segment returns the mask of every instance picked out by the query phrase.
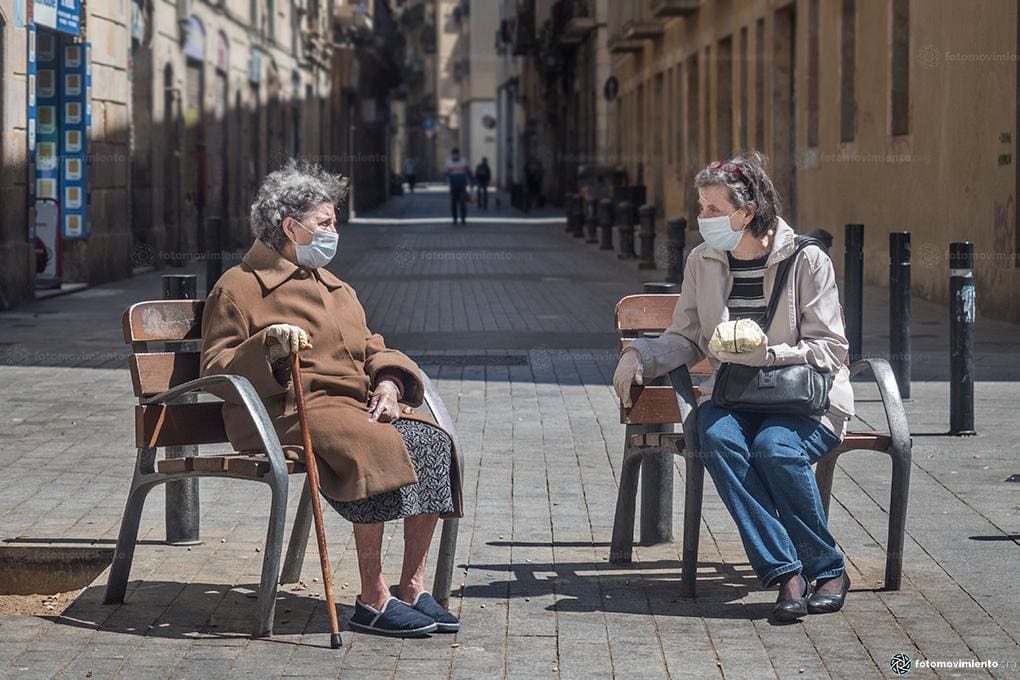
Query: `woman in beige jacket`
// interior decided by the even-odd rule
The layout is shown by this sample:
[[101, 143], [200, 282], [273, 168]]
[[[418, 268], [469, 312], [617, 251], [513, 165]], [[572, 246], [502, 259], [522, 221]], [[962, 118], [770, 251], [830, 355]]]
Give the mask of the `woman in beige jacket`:
[[[738, 528], [750, 562], [764, 587], [781, 586], [773, 617], [785, 622], [807, 614], [836, 611], [842, 607], [849, 585], [843, 558], [828, 528], [811, 465], [840, 443], [853, 410], [853, 396], [846, 364], [848, 349], [832, 263], [824, 251], [811, 245], [797, 254], [771, 326], [765, 330], [750, 322], [762, 321], [779, 265], [796, 251], [794, 230], [780, 217], [780, 200], [759, 153], [752, 152], [726, 162], [712, 163], [694, 179], [700, 196], [699, 230], [706, 241], [692, 250], [687, 261], [684, 280], [670, 327], [660, 337], [637, 340], [622, 354], [614, 379], [614, 388], [627, 406], [630, 384], [666, 374], [681, 365], [693, 365], [706, 356], [715, 370], [723, 361], [753, 366], [777, 366], [807, 363], [833, 375], [829, 413], [819, 417], [757, 414], [721, 408], [710, 401], [715, 373], [698, 387], [702, 394], [697, 413], [700, 455]], [[720, 337], [737, 342], [720, 343]]]
[[[462, 516], [462, 497], [452, 439], [429, 418], [413, 409], [423, 402], [424, 391], [418, 366], [403, 353], [386, 347], [382, 336], [367, 329], [365, 312], [351, 287], [325, 269], [337, 250], [335, 204], [346, 196], [348, 180], [294, 161], [267, 176], [251, 208], [251, 228], [256, 239], [240, 265], [227, 270], [207, 298], [203, 319], [202, 373], [247, 376], [262, 398], [289, 457], [302, 442], [288, 357], [300, 349], [309, 425], [320, 472], [322, 494], [337, 512], [353, 523], [362, 584], [350, 627], [379, 634], [404, 637], [458, 630], [458, 620], [437, 603], [423, 587], [426, 557], [439, 516]], [[400, 582], [391, 595], [381, 573], [382, 522], [404, 518], [404, 563]], [[235, 450], [258, 448], [258, 439], [244, 409], [227, 401], [223, 412], [227, 433]]]

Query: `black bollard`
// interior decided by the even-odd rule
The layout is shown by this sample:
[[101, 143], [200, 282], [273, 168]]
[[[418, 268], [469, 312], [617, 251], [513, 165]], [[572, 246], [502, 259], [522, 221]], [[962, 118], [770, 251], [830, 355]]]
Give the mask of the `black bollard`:
[[631, 202], [627, 201], [622, 201], [617, 205], [616, 214], [616, 218], [619, 224], [619, 235], [620, 251], [617, 258], [624, 259], [632, 259], [636, 257], [634, 246], [634, 232], [633, 209]]
[[950, 246], [949, 262], [950, 272], [950, 434], [960, 436], [976, 434], [974, 418], [974, 350], [973, 334], [976, 317], [976, 296], [973, 275], [974, 252], [972, 242], [952, 242]]
[[[673, 468], [674, 461], [671, 452], [644, 456], [641, 466], [641, 489], [640, 544], [645, 546], [669, 542], [673, 540], [673, 487], [674, 483]], [[665, 282], [650, 282], [643, 284], [642, 293], [647, 294], [669, 294], [679, 292], [677, 284]], [[646, 425], [641, 427], [643, 432], [673, 432], [673, 425]], [[646, 383], [652, 385], [671, 385], [668, 376], [662, 376]]]
[[607, 198], [602, 198], [598, 204], [598, 219], [600, 231], [600, 250], [613, 250], [613, 245], [612, 231], [613, 229], [613, 205], [611, 199]]
[[639, 269], [652, 269], [656, 268], [654, 251], [655, 229], [655, 205], [645, 204], [639, 208], [640, 232], [640, 237], [641, 245]]
[[572, 234], [575, 238], [582, 238], [584, 235], [584, 227], [586, 220], [585, 212], [587, 204], [583, 196], [579, 195], [575, 195], [575, 207]]
[[[199, 532], [199, 480], [195, 478], [165, 483], [165, 519], [166, 543], [176, 545], [194, 545], [200, 543]], [[197, 281], [195, 275], [164, 275], [162, 279], [163, 285], [163, 300], [197, 299]], [[165, 447], [166, 458], [198, 456], [197, 445]], [[197, 395], [189, 394], [172, 401], [176, 404], [197, 402]], [[166, 343], [165, 350], [169, 352], [180, 351], [186, 343]]]
[[890, 276], [889, 293], [890, 363], [897, 381], [902, 399], [909, 399], [911, 386], [911, 340], [910, 336], [911, 316], [911, 249], [909, 232], [891, 232], [890, 237]]
[[566, 220], [565, 231], [569, 233], [573, 233], [576, 208], [577, 195], [574, 193], [567, 193], [565, 197], [566, 207]]
[[862, 355], [863, 274], [864, 269], [863, 250], [863, 224], [846, 224], [845, 231], [844, 283], [844, 301], [846, 334], [849, 344], [849, 357], [851, 362], [859, 360]]
[[206, 242], [205, 246], [206, 272], [206, 296], [211, 291], [222, 274], [223, 268], [222, 235], [222, 217], [211, 216], [206, 219], [206, 227], [204, 235]]
[[687, 223], [685, 218], [681, 217], [672, 219], [667, 221], [667, 232], [668, 246], [667, 250], [668, 268], [667, 281], [679, 284], [683, 282], [684, 268], [684, 257]]
[[598, 242], [597, 233], [598, 222], [597, 205], [597, 199], [589, 197], [586, 201], [586, 237], [585, 242], [594, 244]]

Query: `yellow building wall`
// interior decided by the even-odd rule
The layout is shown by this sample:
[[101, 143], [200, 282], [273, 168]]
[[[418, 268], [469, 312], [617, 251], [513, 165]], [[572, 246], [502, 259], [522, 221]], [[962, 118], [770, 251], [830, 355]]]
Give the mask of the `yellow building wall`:
[[[993, 317], [1020, 321], [1015, 210], [1016, 195], [1017, 9], [1011, 0], [911, 0], [909, 36], [909, 133], [891, 135], [891, 93], [892, 0], [856, 0], [856, 134], [853, 142], [840, 142], [842, 1], [818, 1], [818, 145], [808, 147], [809, 29], [810, 0], [711, 0], [690, 17], [666, 19], [662, 36], [646, 41], [640, 53], [613, 54], [613, 72], [619, 80], [617, 152], [633, 183], [640, 162], [649, 200], [665, 210], [663, 217], [687, 216], [689, 220], [689, 243], [697, 242], [692, 174], [718, 156], [719, 125], [731, 125], [734, 150], [740, 150], [740, 73], [747, 67], [747, 146], [757, 146], [757, 118], [763, 117], [764, 146], [776, 185], [784, 188], [785, 215], [800, 232], [823, 227], [836, 237], [832, 255], [838, 270], [842, 270], [844, 223], [864, 223], [866, 281], [888, 285], [888, 232], [905, 230], [912, 232], [914, 292], [944, 304], [948, 297], [948, 246], [951, 241], [973, 240], [979, 312]], [[788, 128], [774, 98], [782, 82], [782, 63], [775, 50], [784, 15], [795, 15], [794, 153], [778, 149]], [[719, 109], [719, 44], [728, 35], [732, 40], [732, 120], [722, 121]], [[697, 138], [690, 136], [688, 59], [698, 54]], [[757, 108], [758, 19], [764, 19], [763, 110]], [[655, 102], [655, 77], [661, 72], [666, 83], [661, 101]], [[742, 27], [746, 27], [747, 61], [742, 60]], [[676, 145], [672, 152], [658, 143], [665, 136]], [[662, 163], [662, 183], [656, 181], [655, 163]], [[643, 116], [638, 101], [638, 89], [643, 88]], [[682, 69], [681, 86], [676, 86], [676, 68]], [[797, 187], [790, 203], [789, 185]]]

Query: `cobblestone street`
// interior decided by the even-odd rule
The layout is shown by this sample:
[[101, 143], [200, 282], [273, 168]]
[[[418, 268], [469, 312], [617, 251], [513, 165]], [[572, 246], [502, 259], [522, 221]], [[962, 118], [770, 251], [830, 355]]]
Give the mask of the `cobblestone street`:
[[[730, 517], [707, 478], [697, 599], [679, 597], [683, 464], [676, 466], [675, 543], [636, 547], [632, 565], [607, 562], [624, 433], [610, 380], [618, 357], [612, 312], [617, 299], [662, 276], [565, 234], [560, 211], [511, 212], [507, 196], [481, 220], [473, 210], [465, 226], [449, 225], [446, 193], [430, 190], [392, 198], [385, 206], [341, 228], [340, 250], [330, 269], [356, 288], [371, 326], [432, 376], [455, 420], [466, 459], [465, 501], [450, 608], [463, 620], [461, 633], [402, 642], [348, 631], [359, 576], [350, 525], [325, 506], [344, 647], [331, 651], [314, 540], [310, 541], [302, 576], [308, 588], [281, 587], [273, 638], [249, 638], [270, 500], [265, 485], [206, 479], [201, 481], [202, 545], [180, 548], [164, 544], [163, 491], [149, 496], [125, 604], [103, 606], [104, 570], [60, 616], [0, 616], [0, 674], [6, 678], [158, 678], [293, 677], [501, 679], [560, 678], [893, 678], [889, 662], [896, 653], [931, 661], [995, 661], [993, 668], [911, 668], [910, 677], [1020, 677], [1020, 597], [1015, 581], [1020, 548], [1020, 484], [1004, 481], [1019, 471], [1020, 325], [977, 320], [976, 438], [948, 437], [948, 312], [917, 298], [913, 308], [913, 395], [906, 405], [914, 442], [903, 583], [899, 592], [883, 591], [889, 472], [886, 454], [858, 451], [839, 458], [829, 524], [847, 558], [853, 589], [842, 612], [780, 627], [766, 621], [776, 592], [759, 590]], [[0, 543], [4, 551], [45, 547], [113, 547], [132, 473], [134, 403], [120, 316], [131, 302], [161, 297], [161, 274], [195, 272], [204, 291], [201, 262], [28, 304], [0, 315]], [[888, 353], [888, 291], [868, 287], [864, 325], [866, 355]], [[865, 379], [855, 384], [861, 428], [886, 429], [877, 391]], [[395, 584], [402, 551], [400, 523], [386, 525], [384, 568]], [[290, 510], [295, 511], [302, 476], [291, 479]]]

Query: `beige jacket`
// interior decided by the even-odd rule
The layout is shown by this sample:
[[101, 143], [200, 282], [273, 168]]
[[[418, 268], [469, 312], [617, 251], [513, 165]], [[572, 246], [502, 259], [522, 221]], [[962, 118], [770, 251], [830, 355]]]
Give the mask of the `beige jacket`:
[[[765, 329], [777, 366], [806, 363], [836, 374], [830, 394], [830, 412], [818, 419], [841, 438], [845, 435], [847, 421], [854, 413], [854, 399], [846, 361], [848, 350], [833, 266], [827, 254], [812, 245], [798, 254], [770, 328]], [[716, 325], [730, 319], [726, 302], [734, 282], [726, 254], [703, 243], [692, 250], [686, 264], [684, 280], [670, 327], [659, 337], [638, 339], [631, 346], [640, 354], [644, 376], [649, 378], [661, 376], [683, 364], [691, 366], [707, 356], [715, 371], [721, 363], [709, 349], [709, 342]], [[779, 264], [795, 250], [795, 232], [785, 221], [779, 218], [772, 251], [768, 257], [764, 283], [764, 298], [770, 299]], [[715, 377], [714, 373], [698, 387], [703, 395], [698, 403], [709, 399]]]

